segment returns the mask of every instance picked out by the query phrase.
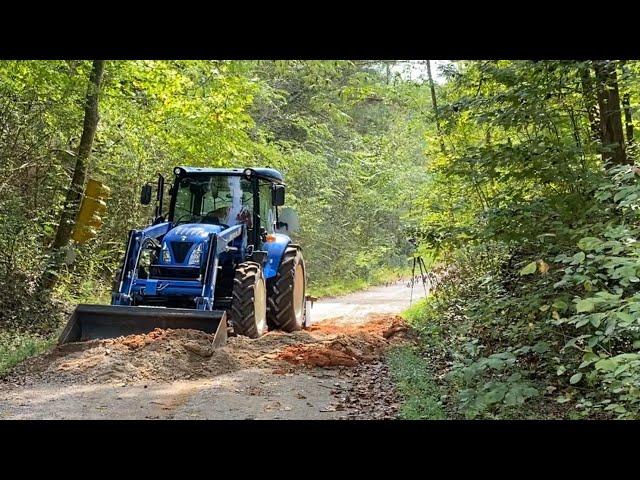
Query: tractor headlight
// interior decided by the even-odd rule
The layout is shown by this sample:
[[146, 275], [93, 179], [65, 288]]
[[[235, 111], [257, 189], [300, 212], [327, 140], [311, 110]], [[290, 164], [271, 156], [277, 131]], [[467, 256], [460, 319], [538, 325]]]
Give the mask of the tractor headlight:
[[201, 243], [196, 246], [196, 247], [191, 254], [189, 260], [188, 265], [200, 265], [202, 254], [203, 248], [203, 244]]
[[163, 245], [161, 254], [162, 258], [162, 262], [166, 264], [171, 263], [172, 260], [171, 255], [168, 248], [167, 248], [167, 244]]

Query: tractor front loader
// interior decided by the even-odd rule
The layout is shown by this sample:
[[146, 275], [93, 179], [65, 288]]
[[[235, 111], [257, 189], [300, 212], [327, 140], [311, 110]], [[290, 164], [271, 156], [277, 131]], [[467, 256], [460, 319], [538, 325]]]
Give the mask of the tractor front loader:
[[[222, 169], [176, 167], [174, 183], [169, 192], [170, 200], [167, 212], [163, 212], [164, 178], [160, 175], [157, 186], [155, 220], [147, 228], [130, 231], [122, 266], [114, 280], [111, 305], [78, 305], [60, 337], [59, 344], [150, 332], [156, 328], [183, 328], [200, 330], [214, 334], [214, 347], [226, 343], [227, 332], [257, 338], [271, 327], [293, 332], [306, 324], [307, 312], [305, 267], [301, 248], [293, 243], [287, 233], [297, 227], [297, 218], [291, 209], [278, 210], [284, 203], [284, 182], [280, 172], [268, 168]], [[143, 187], [140, 201], [145, 205], [151, 204], [152, 186], [148, 184]]]

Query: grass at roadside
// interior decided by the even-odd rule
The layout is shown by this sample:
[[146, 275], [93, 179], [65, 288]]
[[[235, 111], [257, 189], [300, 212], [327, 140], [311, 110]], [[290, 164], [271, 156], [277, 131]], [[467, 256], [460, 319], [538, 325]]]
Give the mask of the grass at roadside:
[[431, 376], [429, 365], [416, 353], [412, 347], [403, 346], [392, 349], [389, 353], [387, 358], [392, 378], [403, 401], [400, 411], [401, 418], [411, 420], [422, 419], [437, 420], [446, 418], [441, 402], [439, 389]]
[[[419, 419], [432, 420], [448, 419], [448, 415], [441, 399], [444, 392], [433, 378], [434, 369], [420, 353], [420, 343], [419, 345], [395, 347], [388, 353], [387, 360], [393, 381], [402, 399], [402, 405], [400, 409], [400, 415], [401, 419], [415, 420]], [[415, 303], [401, 314], [408, 323], [414, 325], [425, 316], [427, 305], [427, 300], [423, 299]]]
[[307, 294], [321, 298], [324, 297], [330, 297], [342, 295], [367, 288], [370, 284], [364, 280], [360, 279], [354, 280], [340, 280], [327, 285], [311, 286], [307, 289]]
[[417, 323], [420, 319], [424, 318], [427, 305], [427, 301], [424, 297], [414, 303], [408, 308], [401, 313], [401, 315], [408, 323], [413, 325]]
[[340, 279], [329, 282], [325, 282], [309, 285], [307, 289], [307, 294], [318, 297], [328, 297], [339, 296], [358, 291], [363, 290], [369, 287], [383, 284], [389, 281], [396, 280], [399, 275], [409, 276], [410, 272], [407, 270], [400, 270], [382, 269], [370, 275], [370, 277], [365, 279]]
[[42, 353], [54, 345], [56, 340], [56, 336], [46, 337], [38, 335], [24, 333], [10, 332], [0, 332], [0, 376], [4, 375], [14, 366], [29, 357]]

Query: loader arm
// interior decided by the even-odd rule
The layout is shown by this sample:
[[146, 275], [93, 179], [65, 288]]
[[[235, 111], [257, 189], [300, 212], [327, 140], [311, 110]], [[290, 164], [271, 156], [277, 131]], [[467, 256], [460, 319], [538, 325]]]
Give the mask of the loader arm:
[[136, 279], [136, 271], [141, 251], [146, 239], [150, 238], [154, 239], [158, 239], [167, 233], [171, 227], [171, 223], [166, 222], [152, 226], [144, 230], [130, 230], [129, 237], [121, 270], [121, 277], [117, 292], [112, 292], [112, 305], [132, 305], [131, 291]]
[[209, 235], [209, 244], [206, 261], [201, 296], [195, 299], [197, 310], [213, 310], [215, 288], [218, 270], [218, 265], [219, 255], [224, 252], [232, 251], [235, 247], [230, 247], [229, 244], [235, 239], [243, 234], [244, 225], [236, 225], [225, 230], [218, 234], [214, 233]]

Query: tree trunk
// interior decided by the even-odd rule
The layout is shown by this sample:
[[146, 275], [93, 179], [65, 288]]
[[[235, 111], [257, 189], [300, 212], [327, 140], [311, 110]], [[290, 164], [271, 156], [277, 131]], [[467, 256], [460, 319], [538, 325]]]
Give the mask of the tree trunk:
[[620, 165], [629, 163], [625, 153], [625, 149], [618, 84], [616, 70], [616, 63], [613, 61], [594, 61], [593, 64], [595, 72], [598, 102], [600, 113], [601, 138], [602, 142], [602, 159], [605, 164], [613, 164]]
[[581, 84], [584, 102], [589, 121], [590, 129], [590, 141], [597, 142], [601, 140], [601, 135], [598, 109], [597, 104], [597, 98], [594, 90], [593, 79], [588, 65], [579, 67]]
[[100, 88], [105, 64], [105, 60], [94, 60], [89, 80], [85, 104], [83, 129], [76, 159], [76, 163], [71, 183], [69, 187], [54, 241], [52, 247], [52, 262], [42, 278], [41, 286], [45, 288], [51, 288], [55, 283], [57, 276], [56, 274], [60, 264], [60, 254], [62, 249], [68, 245], [78, 212], [87, 173], [88, 164], [99, 119], [98, 109]]
[[430, 64], [430, 60], [426, 61], [428, 79], [430, 87], [432, 103], [434, 114], [436, 129], [439, 141], [441, 151], [443, 154], [446, 153], [445, 147], [440, 126], [440, 122], [438, 109], [435, 88], [434, 82], [432, 76], [431, 68]]
[[628, 158], [633, 155], [629, 153], [633, 145], [634, 137], [634, 132], [632, 114], [630, 103], [630, 94], [627, 86], [630, 81], [629, 77], [630, 77], [626, 63], [626, 61], [621, 61], [620, 65], [622, 72], [621, 82], [624, 90], [626, 90], [622, 97], [622, 104], [624, 115], [626, 142], [626, 151]]
[[623, 96], [622, 102], [624, 113], [625, 120], [626, 140], [627, 147], [631, 147], [633, 143], [633, 128], [632, 115], [630, 105], [630, 97], [629, 93], [625, 93]]

